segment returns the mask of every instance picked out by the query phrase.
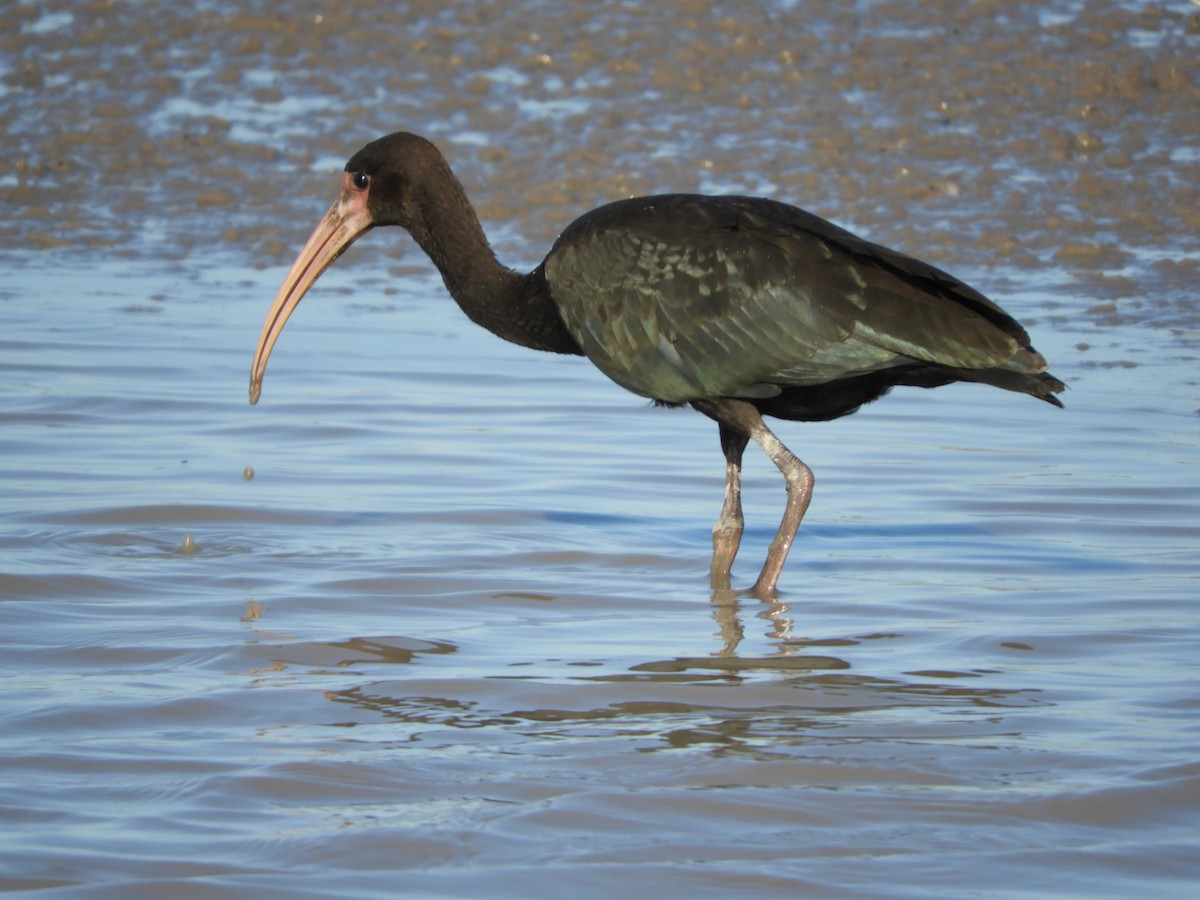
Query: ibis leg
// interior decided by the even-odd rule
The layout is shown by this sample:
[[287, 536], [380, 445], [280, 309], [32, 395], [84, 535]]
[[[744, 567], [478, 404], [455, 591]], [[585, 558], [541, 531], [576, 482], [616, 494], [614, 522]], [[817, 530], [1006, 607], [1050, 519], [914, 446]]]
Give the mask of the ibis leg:
[[740, 476], [742, 452], [750, 439], [755, 441], [783, 474], [786, 483], [787, 499], [781, 524], [769, 548], [766, 560], [752, 591], [757, 596], [766, 598], [774, 594], [783, 567], [811, 498], [814, 481], [812, 470], [791, 452], [766, 425], [757, 409], [746, 401], [724, 398], [716, 401], [694, 401], [693, 407], [718, 422], [727, 464], [726, 497], [721, 516], [714, 530], [714, 552], [711, 570], [712, 585], [715, 589], [728, 586], [730, 569], [742, 535], [742, 515], [740, 497]]
[[730, 588], [731, 568], [739, 548], [744, 528], [740, 483], [743, 452], [749, 441], [748, 436], [719, 422], [720, 440], [726, 460], [726, 477], [724, 501], [720, 517], [713, 528], [713, 552], [710, 574], [711, 587], [715, 590], [726, 590]]
[[766, 560], [752, 591], [757, 596], [765, 598], [774, 595], [779, 578], [798, 529], [811, 500], [814, 481], [812, 470], [798, 458], [760, 421], [758, 427], [750, 435], [785, 476], [787, 496], [785, 511], [779, 528], [769, 548]]

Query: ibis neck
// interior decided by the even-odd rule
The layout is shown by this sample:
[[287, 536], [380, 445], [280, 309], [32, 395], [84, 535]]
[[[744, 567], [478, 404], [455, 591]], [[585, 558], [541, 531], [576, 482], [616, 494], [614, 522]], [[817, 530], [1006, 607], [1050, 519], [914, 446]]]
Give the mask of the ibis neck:
[[565, 353], [580, 353], [577, 343], [568, 333], [552, 300], [540, 269], [525, 276], [504, 266], [497, 260], [476, 214], [457, 179], [446, 169], [447, 178], [419, 204], [421, 214], [408, 230], [439, 270], [452, 297], [471, 320], [502, 338], [526, 347]]

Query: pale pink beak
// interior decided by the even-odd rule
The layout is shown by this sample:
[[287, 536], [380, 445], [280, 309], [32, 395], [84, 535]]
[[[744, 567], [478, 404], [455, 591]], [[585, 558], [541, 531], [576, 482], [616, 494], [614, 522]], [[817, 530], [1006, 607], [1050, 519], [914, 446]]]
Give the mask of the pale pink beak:
[[360, 236], [374, 225], [367, 207], [368, 190], [358, 189], [352, 183], [349, 172], [343, 178], [342, 194], [313, 232], [291, 268], [269, 310], [258, 342], [252, 365], [249, 394], [250, 404], [256, 404], [260, 396], [266, 365], [273, 348], [290, 316], [306, 293], [324, 271]]

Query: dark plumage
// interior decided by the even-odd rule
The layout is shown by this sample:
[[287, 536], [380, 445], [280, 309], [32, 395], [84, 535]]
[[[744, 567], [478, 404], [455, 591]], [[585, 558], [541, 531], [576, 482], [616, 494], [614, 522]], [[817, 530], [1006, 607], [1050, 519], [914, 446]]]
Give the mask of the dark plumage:
[[268, 356], [289, 315], [321, 272], [362, 233], [378, 225], [405, 227], [439, 269], [452, 296], [471, 319], [504, 339], [535, 349], [585, 355], [617, 384], [663, 405], [690, 405], [717, 421], [727, 464], [726, 500], [715, 529], [712, 586], [726, 588], [743, 527], [740, 499], [741, 455], [749, 440], [754, 439], [783, 472], [789, 492], [785, 515], [754, 589], [761, 596], [771, 595], [811, 495], [812, 473], [766, 428], [761, 415], [804, 421], [829, 420], [852, 412], [898, 385], [932, 387], [966, 379], [1025, 393], [1061, 406], [1054, 394], [1063, 389], [1018, 322], [976, 291], [936, 267], [863, 240], [804, 210], [762, 198], [665, 195], [618, 201], [590, 212], [566, 227], [540, 267], [528, 274], [515, 273], [498, 263], [458, 180], [434, 145], [415, 135], [397, 132], [365, 146], [347, 163], [341, 196], [314, 232], [283, 284], [265, 323], [252, 369], [251, 400], [257, 402]]

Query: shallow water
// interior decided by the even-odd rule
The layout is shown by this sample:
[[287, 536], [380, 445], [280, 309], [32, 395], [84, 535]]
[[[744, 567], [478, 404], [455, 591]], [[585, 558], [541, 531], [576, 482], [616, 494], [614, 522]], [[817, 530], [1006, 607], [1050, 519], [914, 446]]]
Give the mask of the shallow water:
[[[66, 896], [647, 896], [1190, 896], [1200, 875], [1197, 640], [1200, 636], [1200, 402], [1197, 369], [1198, 14], [1190, 4], [937, 5], [903, 3], [631, 6], [583, 15], [517, 2], [485, 24], [469, 3], [363, 7], [350, 16], [300, 2], [286, 14], [233, 1], [137, 18], [127, 6], [86, 3], [21, 7], [0, 47], [0, 111], [13, 152], [0, 175], [5, 280], [0, 287], [0, 672], [0, 888]], [[301, 241], [331, 200], [340, 160], [377, 133], [402, 125], [440, 139], [508, 258], [528, 265], [572, 216], [603, 199], [649, 189], [750, 189], [793, 200], [952, 269], [1018, 314], [1069, 388], [1066, 411], [977, 385], [897, 392], [855, 417], [778, 431], [815, 468], [818, 490], [774, 604], [707, 590], [709, 530], [720, 505], [723, 464], [710, 422], [690, 412], [655, 410], [608, 383], [586, 363], [507, 346], [464, 320], [406, 237], [380, 231], [359, 242], [306, 299], [274, 353], [259, 407], [245, 403], [249, 360], [268, 303]], [[782, 511], [778, 473], [751, 452], [746, 476], [747, 535], [734, 580], [748, 585]]]

